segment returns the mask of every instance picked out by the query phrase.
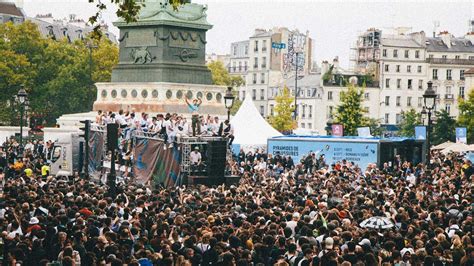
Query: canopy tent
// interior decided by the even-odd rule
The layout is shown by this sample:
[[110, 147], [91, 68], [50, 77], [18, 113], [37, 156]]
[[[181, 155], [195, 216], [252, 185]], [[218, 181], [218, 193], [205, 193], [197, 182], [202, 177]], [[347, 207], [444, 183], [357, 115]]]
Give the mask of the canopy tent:
[[233, 144], [238, 145], [246, 150], [253, 148], [266, 148], [267, 144], [267, 139], [276, 136], [282, 136], [282, 134], [275, 129], [261, 116], [250, 97], [246, 97], [238, 111], [231, 120], [231, 124], [234, 129], [234, 138]]
[[442, 150], [448, 147], [453, 144], [455, 144], [455, 143], [450, 141], [446, 141], [446, 142], [439, 144], [435, 146], [431, 147], [431, 150]]
[[450, 145], [442, 150], [440, 151], [445, 154], [452, 152], [459, 152], [457, 153], [472, 151], [474, 150], [473, 147], [463, 143], [454, 143]]

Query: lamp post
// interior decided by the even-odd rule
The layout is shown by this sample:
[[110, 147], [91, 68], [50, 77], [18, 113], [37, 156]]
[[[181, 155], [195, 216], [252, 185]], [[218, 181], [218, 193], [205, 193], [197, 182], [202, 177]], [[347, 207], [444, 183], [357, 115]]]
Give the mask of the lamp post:
[[427, 113], [428, 124], [427, 129], [427, 135], [426, 139], [427, 143], [426, 162], [427, 166], [430, 161], [430, 146], [431, 128], [432, 122], [431, 117], [433, 109], [434, 110], [436, 102], [435, 103], [436, 99], [437, 96], [435, 91], [433, 90], [431, 81], [429, 81], [427, 85], [429, 86], [427, 88], [423, 95], [424, 101], [424, 107]]
[[423, 108], [421, 112], [422, 125], [425, 125], [425, 121], [426, 119], [427, 113], [424, 107]]
[[332, 118], [329, 118], [326, 125], [327, 125], [325, 129], [326, 129], [327, 135], [328, 136], [332, 135], [332, 127], [333, 123], [334, 123]]
[[23, 120], [25, 105], [27, 98], [27, 93], [23, 86], [22, 86], [18, 92], [17, 94], [17, 98], [20, 104], [20, 149], [22, 152], [23, 148]]
[[233, 106], [235, 98], [235, 97], [232, 92], [232, 87], [228, 87], [227, 90], [226, 95], [225, 93], [224, 100], [225, 108], [228, 110], [227, 115], [227, 120], [230, 121], [230, 111]]

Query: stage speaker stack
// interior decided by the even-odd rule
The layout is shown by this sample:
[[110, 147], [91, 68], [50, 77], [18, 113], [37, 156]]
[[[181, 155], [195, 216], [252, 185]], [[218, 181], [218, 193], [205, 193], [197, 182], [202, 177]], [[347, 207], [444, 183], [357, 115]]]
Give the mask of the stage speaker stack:
[[226, 162], [227, 152], [227, 141], [209, 141], [207, 149], [207, 170], [209, 178], [209, 182], [215, 184], [220, 184], [224, 182], [224, 178]]

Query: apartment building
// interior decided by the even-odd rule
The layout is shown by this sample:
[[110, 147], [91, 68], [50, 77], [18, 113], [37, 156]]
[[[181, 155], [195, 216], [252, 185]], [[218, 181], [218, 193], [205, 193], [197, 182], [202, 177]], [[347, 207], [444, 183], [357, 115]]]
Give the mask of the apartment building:
[[423, 31], [419, 32], [407, 33], [408, 28], [399, 28], [392, 34], [383, 34], [381, 30], [371, 29], [359, 36], [355, 50], [355, 54], [352, 58], [355, 73], [372, 75], [375, 80], [379, 81], [380, 93], [379, 97], [380, 101], [378, 109], [374, 104], [371, 109], [378, 111], [377, 115], [382, 124], [398, 124], [402, 117], [402, 111], [413, 108], [420, 112], [423, 107], [423, 95], [428, 81], [433, 81], [433, 85], [438, 94], [437, 110], [445, 109], [453, 116], [458, 116], [458, 99], [467, 94], [464, 82], [464, 72], [470, 68], [474, 67], [474, 48], [473, 41], [474, 35], [470, 33], [463, 37], [457, 38], [447, 32], [441, 32], [437, 36], [427, 37]]

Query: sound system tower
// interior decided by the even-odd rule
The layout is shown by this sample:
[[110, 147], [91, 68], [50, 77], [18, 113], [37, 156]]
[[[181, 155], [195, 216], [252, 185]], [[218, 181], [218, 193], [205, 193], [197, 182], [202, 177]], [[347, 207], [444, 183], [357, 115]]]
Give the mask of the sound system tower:
[[212, 141], [208, 142], [206, 155], [207, 159], [207, 170], [210, 184], [220, 184], [224, 182], [225, 168], [226, 164], [227, 152], [227, 141], [223, 140], [224, 141]]

